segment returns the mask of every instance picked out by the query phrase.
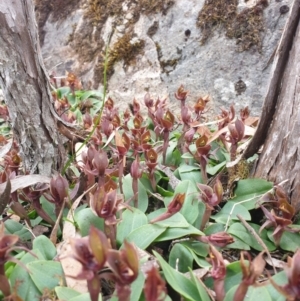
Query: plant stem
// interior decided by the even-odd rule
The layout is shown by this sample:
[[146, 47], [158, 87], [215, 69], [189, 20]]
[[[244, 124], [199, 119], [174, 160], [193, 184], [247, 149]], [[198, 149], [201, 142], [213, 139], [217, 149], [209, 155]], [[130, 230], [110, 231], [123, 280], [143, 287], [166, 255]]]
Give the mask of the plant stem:
[[123, 194], [123, 181], [122, 183], [124, 172], [124, 156], [121, 156], [121, 159], [119, 161], [119, 165], [118, 176], [120, 193]]
[[164, 131], [163, 134], [163, 141], [164, 139], [163, 146], [163, 165], [166, 165], [166, 155], [169, 142], [169, 131]]
[[134, 195], [133, 197], [134, 199], [134, 207], [137, 208], [138, 208], [138, 180], [137, 178], [133, 178], [132, 181], [132, 187]]
[[112, 31], [110, 36], [109, 36], [105, 51], [104, 71], [103, 72], [103, 101], [100, 110], [96, 119], [92, 130], [84, 141], [74, 154], [70, 157], [64, 166], [62, 171], [61, 174], [64, 175], [66, 171], [69, 167], [76, 157], [76, 154], [89, 142], [100, 122], [104, 108], [105, 101], [107, 90], [107, 78], [108, 58], [108, 47], [112, 36], [114, 31]]

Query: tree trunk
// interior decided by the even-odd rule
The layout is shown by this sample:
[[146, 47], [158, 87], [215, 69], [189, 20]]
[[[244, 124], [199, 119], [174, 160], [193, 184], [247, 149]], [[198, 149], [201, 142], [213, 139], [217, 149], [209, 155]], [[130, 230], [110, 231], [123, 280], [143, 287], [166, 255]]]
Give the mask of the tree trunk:
[[62, 159], [63, 153], [59, 144], [60, 140], [54, 109], [52, 103], [48, 80], [44, 66], [39, 45], [38, 33], [32, 0], [0, 0], [0, 82], [8, 108], [13, 130], [14, 136], [20, 147], [20, 154], [22, 158], [25, 169], [30, 171], [31, 173], [36, 172], [46, 175], [50, 175], [53, 168], [57, 169], [62, 163]]
[[300, 18], [300, 0], [294, 0], [292, 8], [274, 59], [273, 68], [273, 76], [270, 82], [267, 95], [264, 104], [260, 122], [257, 131], [244, 155], [248, 157], [254, 154], [263, 143], [264, 145], [262, 153], [255, 171], [255, 177], [265, 178], [277, 184], [286, 180], [284, 187], [288, 192], [292, 202], [298, 213], [300, 209], [300, 103], [300, 26], [299, 22]]

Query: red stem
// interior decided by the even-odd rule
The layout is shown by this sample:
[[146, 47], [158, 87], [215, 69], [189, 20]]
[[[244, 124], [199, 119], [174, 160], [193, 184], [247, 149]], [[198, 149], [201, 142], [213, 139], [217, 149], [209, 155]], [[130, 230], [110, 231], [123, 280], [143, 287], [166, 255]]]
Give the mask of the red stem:
[[133, 199], [134, 197], [134, 207], [137, 208], [138, 208], [138, 180], [137, 178], [133, 178], [132, 185], [133, 192], [134, 194]]
[[166, 165], [166, 154], [169, 142], [169, 131], [165, 130], [163, 133], [163, 141], [164, 139], [163, 148], [163, 165]]

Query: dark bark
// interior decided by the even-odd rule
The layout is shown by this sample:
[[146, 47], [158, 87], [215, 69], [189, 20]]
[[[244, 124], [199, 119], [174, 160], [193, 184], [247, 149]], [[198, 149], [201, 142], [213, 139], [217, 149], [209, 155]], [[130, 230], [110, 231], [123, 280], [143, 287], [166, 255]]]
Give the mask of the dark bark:
[[20, 152], [25, 169], [31, 172], [37, 172], [41, 174], [47, 175], [51, 174], [52, 169], [57, 169], [62, 163], [63, 152], [61, 150], [59, 133], [57, 130], [57, 124], [56, 115], [52, 103], [48, 80], [44, 66], [39, 46], [38, 33], [32, 0], [0, 0], [0, 85], [3, 90], [6, 103], [8, 107], [11, 122], [15, 138], [19, 144], [20, 148]]
[[268, 179], [277, 184], [286, 180], [285, 184], [283, 185], [288, 192], [292, 203], [298, 212], [300, 209], [300, 106], [300, 5], [300, 0], [295, 0], [291, 9], [291, 13], [286, 25], [280, 42], [274, 58], [273, 69], [273, 76], [270, 82], [261, 117], [257, 131], [244, 155], [248, 157], [255, 153], [263, 143], [264, 145], [262, 153], [255, 171], [255, 176]]

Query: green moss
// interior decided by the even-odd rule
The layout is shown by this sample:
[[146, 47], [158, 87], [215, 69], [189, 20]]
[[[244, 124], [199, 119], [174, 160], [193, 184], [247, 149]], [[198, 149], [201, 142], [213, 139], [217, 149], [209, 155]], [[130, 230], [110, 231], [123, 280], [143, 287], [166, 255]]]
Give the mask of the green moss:
[[[94, 26], [103, 25], [109, 16], [119, 16], [123, 13], [122, 8], [123, 0], [89, 0], [85, 9], [85, 18], [92, 22]], [[153, 0], [140, 0], [138, 1], [129, 1], [125, 4], [131, 9], [127, 10], [130, 11], [132, 15], [132, 17], [129, 23], [133, 24], [137, 22], [141, 13], [148, 15], [158, 13], [166, 14], [167, 10], [174, 4], [174, 0], [159, 0], [161, 1]]]
[[201, 28], [202, 32], [202, 43], [205, 43], [211, 35], [213, 31], [216, 27], [224, 26], [227, 29], [232, 19], [236, 19], [238, 0], [206, 0], [203, 7], [199, 13], [197, 22], [197, 26]]
[[164, 15], [166, 14], [168, 10], [175, 2], [176, 1], [171, 0], [139, 0], [138, 3], [139, 8], [138, 10], [142, 13], [147, 15], [157, 13], [161, 13]]
[[119, 0], [89, 0], [85, 9], [85, 13], [84, 14], [85, 18], [95, 26], [103, 25], [106, 21], [109, 16], [119, 15], [122, 11], [122, 5], [123, 1]]
[[251, 166], [251, 163], [248, 163], [246, 160], [242, 159], [234, 166], [229, 168], [227, 168], [228, 174], [227, 190], [226, 188], [224, 189], [229, 191], [229, 197], [232, 198], [234, 197], [234, 189], [236, 188], [236, 184], [238, 180], [246, 179], [249, 178]]
[[125, 65], [130, 65], [138, 54], [142, 53], [145, 43], [143, 40], [139, 40], [133, 44], [132, 40], [134, 37], [132, 33], [127, 33], [117, 41], [109, 52], [108, 66], [107, 69], [109, 76], [113, 71], [113, 67], [116, 62], [123, 60]]
[[[109, 50], [108, 60], [107, 65], [107, 77], [109, 78], [114, 72], [114, 67], [115, 63], [119, 61], [123, 61], [125, 67], [131, 65], [135, 63], [136, 56], [143, 53], [144, 46], [145, 44], [144, 40], [139, 40], [135, 42], [132, 42], [134, 37], [133, 33], [128, 32], [123, 35]], [[104, 68], [104, 62], [103, 57], [98, 62], [95, 68], [94, 77], [95, 82], [101, 82], [102, 80]]]
[[202, 34], [202, 38], [201, 42], [204, 44], [212, 34], [216, 28], [224, 28], [228, 37], [236, 39], [239, 46], [237, 50], [242, 51], [250, 49], [252, 46], [256, 46], [257, 50], [261, 52], [261, 33], [264, 29], [263, 18], [263, 11], [268, 5], [268, 0], [259, 0], [254, 7], [244, 9], [244, 10], [238, 14], [237, 11], [238, 0], [206, 0], [204, 5], [198, 16], [197, 26], [201, 28]]

